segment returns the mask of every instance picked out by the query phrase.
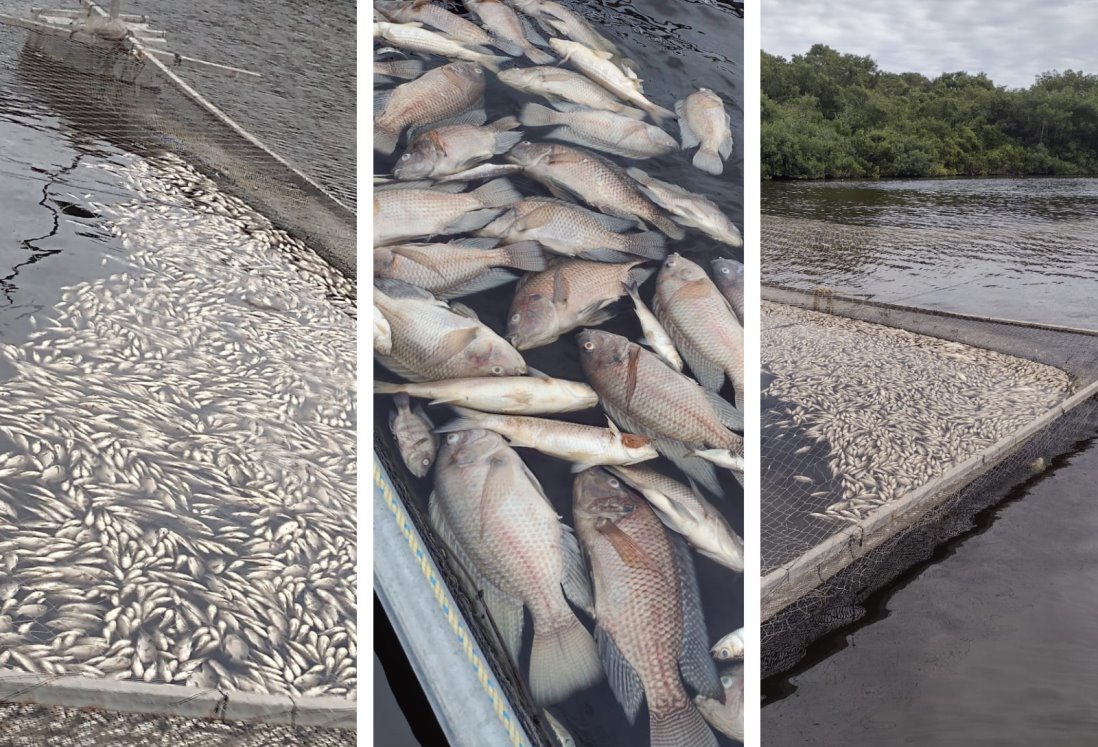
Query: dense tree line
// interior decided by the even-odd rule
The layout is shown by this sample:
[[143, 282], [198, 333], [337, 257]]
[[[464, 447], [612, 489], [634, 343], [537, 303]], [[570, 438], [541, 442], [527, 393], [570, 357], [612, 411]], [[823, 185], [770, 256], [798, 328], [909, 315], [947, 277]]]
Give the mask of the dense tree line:
[[924, 177], [970, 175], [1098, 175], [1098, 76], [1071, 71], [1042, 74], [1028, 90], [996, 86], [985, 74], [947, 73], [931, 79], [917, 73], [890, 73], [879, 70], [871, 58], [839, 53], [824, 45], [814, 45], [807, 54], [786, 59], [763, 52], [761, 67], [761, 161], [763, 178]]

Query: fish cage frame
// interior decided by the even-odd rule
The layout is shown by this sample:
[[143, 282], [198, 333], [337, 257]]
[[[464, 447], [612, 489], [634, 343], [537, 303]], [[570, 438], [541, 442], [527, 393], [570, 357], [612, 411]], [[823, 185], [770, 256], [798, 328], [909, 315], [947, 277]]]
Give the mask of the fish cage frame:
[[[845, 317], [981, 348], [1062, 368], [1072, 377], [1075, 391], [1020, 428], [943, 472], [937, 477], [834, 532], [792, 560], [771, 569], [760, 579], [762, 676], [773, 676], [794, 666], [814, 640], [856, 618], [847, 611], [926, 557], [933, 548], [963, 530], [974, 513], [997, 502], [1002, 492], [1018, 482], [1016, 473], [1000, 470], [1013, 459], [1025, 463], [1044, 455], [1035, 445], [1039, 433], [1054, 433], [1059, 425], [1069, 429], [1072, 414], [1098, 408], [1098, 330], [1010, 320], [904, 306], [838, 294], [829, 289], [802, 290], [763, 281], [760, 295], [764, 301]], [[1047, 347], [1037, 351], [1030, 342], [1009, 333], [1022, 329], [1046, 334]], [[1081, 340], [1092, 340], [1092, 349], [1080, 360], [1076, 345]], [[911, 562], [890, 563], [890, 552]], [[1094, 415], [1081, 415], [1089, 423]]]

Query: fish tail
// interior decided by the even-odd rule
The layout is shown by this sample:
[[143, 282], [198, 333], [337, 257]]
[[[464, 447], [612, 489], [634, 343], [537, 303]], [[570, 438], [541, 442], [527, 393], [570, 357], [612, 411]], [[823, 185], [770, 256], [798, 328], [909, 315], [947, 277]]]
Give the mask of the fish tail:
[[646, 115], [643, 110], [633, 107], [623, 105], [615, 112], [621, 115], [632, 119], [643, 120]]
[[671, 238], [677, 240], [684, 238], [686, 232], [665, 215], [657, 214], [650, 217], [648, 220], [653, 226]]
[[497, 73], [500, 71], [500, 66], [505, 63], [510, 61], [511, 57], [486, 54], [478, 58], [478, 63], [492, 72]]
[[658, 714], [650, 712], [651, 747], [717, 747], [718, 743], [714, 734], [699, 712], [693, 705], [687, 702], [685, 707], [667, 714]]
[[507, 178], [498, 178], [468, 193], [478, 199], [486, 208], [502, 208], [524, 199]]
[[504, 256], [508, 267], [526, 271], [543, 271], [548, 267], [548, 261], [540, 243], [530, 240], [507, 245], [498, 249]]
[[665, 235], [657, 232], [647, 231], [642, 233], [625, 235], [626, 251], [632, 254], [650, 259], [662, 260], [667, 256]]
[[536, 103], [528, 103], [523, 108], [520, 114], [520, 121], [525, 126], [548, 126], [556, 123], [560, 114], [552, 109]]
[[642, 108], [658, 123], [662, 123], [668, 120], [675, 120], [677, 117], [676, 113], [650, 102]]
[[375, 125], [374, 140], [374, 150], [375, 150], [387, 155], [392, 154], [395, 150], [399, 140], [400, 132], [393, 132]]
[[720, 175], [723, 171], [723, 162], [720, 156], [717, 152], [700, 148], [696, 152], [693, 158], [693, 165], [697, 168], [705, 172], [715, 175]]
[[591, 635], [575, 616], [569, 612], [567, 621], [551, 628], [546, 622], [539, 625], [535, 622], [530, 669], [530, 680], [531, 694], [536, 702], [543, 705], [561, 702], [572, 694], [593, 684], [601, 678], [603, 672], [595, 643]]
[[378, 380], [373, 381], [373, 392], [376, 394], [392, 394], [403, 393], [407, 390], [405, 384], [392, 383]]

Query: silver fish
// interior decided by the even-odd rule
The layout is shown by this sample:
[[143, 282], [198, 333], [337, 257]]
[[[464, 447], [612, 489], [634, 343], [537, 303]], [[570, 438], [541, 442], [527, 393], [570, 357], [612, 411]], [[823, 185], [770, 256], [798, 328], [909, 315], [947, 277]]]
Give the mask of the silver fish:
[[716, 240], [738, 249], [743, 246], [742, 233], [724, 214], [716, 204], [706, 198], [688, 191], [678, 186], [653, 178], [638, 168], [629, 168], [626, 173], [636, 181], [641, 192], [672, 214], [677, 222], [684, 226], [696, 228]]
[[684, 364], [667, 332], [656, 317], [648, 308], [640, 297], [638, 287], [635, 282], [627, 282], [625, 288], [632, 301], [644, 335], [642, 342], [646, 344], [669, 365], [677, 371], [681, 372]]
[[373, 28], [374, 37], [383, 39], [394, 46], [406, 50], [473, 62], [493, 71], [498, 71], [500, 64], [509, 60], [508, 57], [495, 56], [474, 50], [442, 34], [423, 28], [420, 23], [401, 23], [375, 22]]
[[724, 694], [723, 703], [700, 694], [695, 696], [695, 704], [707, 722], [723, 734], [736, 741], [744, 742], [744, 668], [742, 664], [735, 664], [721, 673], [720, 679]]
[[612, 154], [635, 159], [644, 159], [669, 153], [678, 148], [676, 140], [658, 127], [620, 115], [605, 111], [591, 110], [571, 104], [557, 104], [557, 110], [533, 103], [524, 105], [519, 119], [526, 127], [558, 126], [546, 136], [564, 140]]
[[496, 0], [463, 0], [467, 9], [479, 17], [496, 38], [508, 41], [511, 46], [499, 47], [510, 54], [522, 54], [538, 66], [554, 62], [552, 55], [534, 46], [528, 36], [534, 36], [536, 41], [545, 42], [535, 35], [532, 29], [525, 27], [513, 9]]
[[541, 96], [549, 100], [575, 103], [593, 109], [610, 111], [634, 119], [643, 119], [646, 113], [639, 109], [628, 107], [602, 87], [583, 75], [566, 69], [553, 67], [529, 67], [527, 68], [514, 68], [502, 71], [497, 76], [499, 81], [518, 90], [534, 95]]
[[641, 82], [629, 68], [623, 69], [612, 61], [612, 54], [592, 49], [577, 42], [554, 38], [549, 41], [551, 48], [562, 56], [563, 60], [571, 63], [586, 76], [607, 90], [643, 109], [656, 121], [673, 119], [676, 114], [652, 102], [644, 96]]
[[742, 659], [744, 655], [744, 629], [740, 628], [722, 637], [711, 649], [711, 654], [716, 660], [723, 661], [729, 661], [737, 659]]
[[490, 159], [495, 155], [505, 153], [521, 140], [522, 132], [509, 132], [520, 124], [514, 117], [506, 117], [484, 126], [458, 125], [435, 128], [416, 137], [398, 160], [392, 175], [399, 180], [436, 178], [458, 174]]
[[396, 394], [393, 399], [397, 409], [390, 414], [389, 427], [396, 439], [402, 459], [412, 474], [420, 478], [425, 476], [434, 462], [438, 448], [438, 437], [433, 430], [433, 425], [421, 406], [417, 406], [414, 411], [410, 408], [408, 394]]
[[470, 21], [440, 6], [428, 2], [400, 0], [375, 0], [374, 7], [391, 21], [398, 23], [420, 23], [438, 29], [454, 40], [471, 46], [486, 46], [492, 44], [492, 39], [486, 31]]

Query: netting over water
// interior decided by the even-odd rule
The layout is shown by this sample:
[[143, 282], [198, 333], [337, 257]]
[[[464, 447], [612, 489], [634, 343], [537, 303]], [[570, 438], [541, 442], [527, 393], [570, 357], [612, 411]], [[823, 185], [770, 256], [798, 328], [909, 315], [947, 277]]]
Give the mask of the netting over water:
[[1089, 406], [1060, 417], [1091, 394], [1098, 375], [1098, 333], [975, 318], [842, 297], [823, 289], [814, 293], [764, 286], [762, 349], [764, 378], [762, 436], [763, 671], [771, 675], [797, 662], [809, 642], [862, 614], [858, 603], [930, 553], [937, 544], [965, 529], [973, 513], [995, 502], [1002, 492], [1045, 466], [1066, 433], [1078, 431], [1077, 417], [1088, 418]]

